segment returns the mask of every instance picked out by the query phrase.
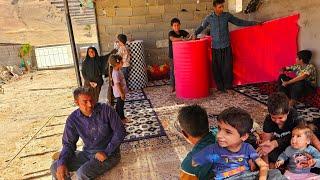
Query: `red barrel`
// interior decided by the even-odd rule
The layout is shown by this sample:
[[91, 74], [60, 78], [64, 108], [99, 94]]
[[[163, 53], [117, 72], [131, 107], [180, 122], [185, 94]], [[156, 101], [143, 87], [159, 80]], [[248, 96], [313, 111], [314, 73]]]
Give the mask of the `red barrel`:
[[176, 97], [184, 99], [190, 99], [201, 98], [209, 96], [209, 70], [208, 45], [208, 39], [204, 38], [199, 40], [185, 41], [173, 42], [173, 50], [174, 68], [176, 88]]

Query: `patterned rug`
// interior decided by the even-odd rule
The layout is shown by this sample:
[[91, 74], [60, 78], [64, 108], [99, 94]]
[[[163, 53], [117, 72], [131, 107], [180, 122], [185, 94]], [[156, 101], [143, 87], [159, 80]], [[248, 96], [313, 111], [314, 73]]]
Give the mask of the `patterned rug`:
[[136, 89], [138, 90], [133, 90], [129, 92], [126, 96], [126, 100], [124, 101], [128, 102], [132, 101], [143, 100], [147, 99], [147, 97], [142, 89]]
[[168, 79], [164, 79], [162, 80], [150, 81], [147, 83], [147, 87], [151, 87], [160, 86], [169, 85], [170, 84], [170, 80]]
[[[269, 95], [275, 92], [277, 92], [277, 82], [273, 81], [274, 82], [265, 82], [253, 84], [247, 85], [243, 85], [245, 86], [249, 86], [254, 87], [259, 89], [257, 89], [261, 94], [265, 95]], [[315, 108], [320, 108], [320, 90], [318, 87], [316, 91], [316, 92], [299, 99], [299, 102], [303, 102], [302, 103], [307, 105], [308, 106], [317, 107]], [[238, 86], [241, 87], [243, 86]]]
[[[167, 113], [171, 111], [175, 111], [178, 109], [166, 110], [162, 108], [159, 113], [155, 111], [147, 94], [144, 90], [139, 89], [139, 90], [130, 91], [130, 92], [127, 96], [125, 104], [125, 113], [129, 121], [126, 125], [127, 136], [125, 138], [124, 142], [129, 142], [138, 141], [133, 146], [144, 147], [145, 141], [144, 139], [158, 137], [155, 142], [159, 141], [165, 144], [169, 142], [171, 143], [177, 141], [178, 145], [183, 141], [183, 137], [179, 135], [171, 134], [169, 135], [165, 133], [171, 133], [164, 130], [168, 125], [166, 120], [160, 122], [159, 118], [160, 119], [167, 119], [168, 117], [157, 117], [162, 114], [161, 111], [165, 111]], [[253, 86], [240, 86], [235, 88], [235, 91], [253, 99], [261, 103], [265, 104], [268, 97], [267, 95], [260, 93], [259, 88], [252, 85]], [[169, 88], [168, 83], [169, 85], [169, 80], [159, 80], [157, 81], [148, 82], [148, 87], [165, 87], [165, 89]], [[215, 112], [211, 112], [207, 106], [209, 123], [210, 128], [216, 127], [217, 123], [217, 116]], [[208, 103], [216, 108], [218, 107], [212, 104], [211, 100], [204, 100], [198, 100], [193, 103], [202, 104], [206, 107]], [[315, 109], [310, 108], [308, 109], [303, 109], [307, 112], [301, 112], [302, 116], [304, 114], [310, 117], [310, 111], [313, 111]], [[159, 90], [159, 97], [160, 99], [156, 100], [161, 102], [161, 99], [168, 102], [167, 100], [160, 97], [164, 95], [164, 90]], [[180, 100], [174, 99], [169, 96], [169, 99], [173, 101], [178, 101], [178, 105]], [[160, 104], [164, 105], [167, 103], [161, 103], [156, 105], [157, 109]], [[131, 142], [130, 146], [132, 146]], [[211, 99], [214, 100], [215, 98]]]
[[[198, 104], [202, 106], [207, 110], [210, 127], [216, 127], [217, 122], [216, 118], [219, 113], [226, 108], [233, 106], [242, 108], [248, 111], [256, 122], [262, 122], [266, 114], [266, 106], [260, 103], [234, 91], [228, 91], [228, 93], [222, 93], [213, 90], [209, 97], [201, 99], [187, 100], [178, 99], [175, 94], [171, 92], [171, 88], [164, 80], [161, 83], [157, 82], [152, 84], [153, 87], [148, 87], [143, 90], [146, 96], [146, 99], [138, 100], [140, 105], [146, 105], [148, 100], [150, 100], [152, 109], [156, 112], [158, 118], [167, 136], [162, 136], [146, 139], [146, 138], [129, 142], [122, 143], [121, 148], [121, 161], [117, 166], [100, 178], [101, 180], [104, 179], [179, 179], [180, 166], [181, 162], [192, 147], [185, 139], [182, 134], [178, 131], [174, 125], [180, 108], [187, 105]], [[130, 103], [134, 103], [136, 101], [126, 102], [130, 108]]]
[[[265, 82], [263, 83], [252, 84], [246, 85], [238, 86], [234, 88], [235, 91], [253, 99], [257, 101], [266, 105], [269, 95], [277, 91], [276, 83], [274, 82]], [[312, 96], [311, 94], [299, 102], [298, 103], [295, 107], [297, 110], [300, 116], [309, 122], [313, 122], [316, 119], [320, 118], [320, 108], [319, 103], [320, 97], [318, 92], [317, 94]]]
[[129, 121], [125, 125], [125, 127], [127, 134], [123, 142], [128, 142], [151, 138], [163, 136], [167, 136], [159, 120], [155, 111], [154, 110], [150, 101], [145, 94], [143, 90], [135, 90], [128, 93], [124, 107], [124, 112]]

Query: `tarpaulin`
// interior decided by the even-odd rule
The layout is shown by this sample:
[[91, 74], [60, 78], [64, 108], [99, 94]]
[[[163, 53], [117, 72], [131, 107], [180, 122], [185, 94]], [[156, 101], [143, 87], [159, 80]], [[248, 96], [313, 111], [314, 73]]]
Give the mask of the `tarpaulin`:
[[243, 28], [230, 32], [231, 43], [233, 54], [233, 58], [234, 84], [236, 85], [260, 82], [263, 82], [276, 80], [279, 75], [279, 71], [282, 67], [294, 64], [295, 62], [297, 50], [297, 40], [299, 28], [297, 22], [299, 18], [299, 13], [291, 16], [278, 19], [266, 22], [261, 25]]

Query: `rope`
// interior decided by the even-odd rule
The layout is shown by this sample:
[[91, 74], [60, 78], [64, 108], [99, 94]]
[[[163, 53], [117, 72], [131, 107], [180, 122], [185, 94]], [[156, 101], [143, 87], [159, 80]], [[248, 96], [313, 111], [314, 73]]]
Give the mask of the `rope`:
[[11, 163], [22, 151], [35, 137], [48, 123], [50, 120], [54, 118], [54, 116], [51, 116], [40, 129], [36, 132], [26, 144], [20, 149], [17, 153], [8, 163], [4, 168], [5, 170], [8, 166], [9, 168], [9, 166]]

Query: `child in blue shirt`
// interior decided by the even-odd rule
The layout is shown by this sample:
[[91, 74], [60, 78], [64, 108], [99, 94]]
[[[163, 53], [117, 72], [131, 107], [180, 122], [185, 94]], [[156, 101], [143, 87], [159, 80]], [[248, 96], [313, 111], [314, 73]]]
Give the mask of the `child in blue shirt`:
[[203, 166], [192, 167], [192, 159], [193, 155], [199, 152], [206, 147], [214, 143], [216, 139], [216, 134], [209, 132], [209, 126], [208, 117], [207, 113], [205, 109], [198, 105], [192, 105], [190, 106], [186, 106], [181, 108], [178, 113], [177, 119], [179, 123], [179, 126], [175, 126], [179, 129], [177, 130], [182, 133], [187, 142], [193, 146], [190, 152], [186, 156], [183, 160], [181, 164], [180, 176], [180, 180], [205, 180], [209, 179], [213, 177], [213, 173], [211, 169], [212, 164], [208, 164]]
[[215, 175], [215, 179], [223, 179], [233, 177], [240, 177], [252, 172], [250, 172], [251, 169], [249, 164], [250, 160], [254, 161], [258, 166], [260, 168], [259, 177], [260, 180], [267, 179], [268, 165], [260, 158], [258, 154], [250, 144], [243, 142], [248, 138], [250, 130], [252, 129], [253, 121], [250, 115], [245, 111], [239, 108], [232, 107], [223, 111], [218, 117], [218, 124], [217, 143], [212, 145], [208, 146], [198, 153], [193, 156], [193, 165], [195, 166], [209, 164], [213, 164], [213, 170]]
[[313, 133], [311, 129], [307, 125], [303, 124], [299, 124], [298, 126], [293, 129], [292, 134], [291, 142], [291, 146], [288, 146], [284, 152], [280, 154], [276, 163], [276, 167], [283, 165], [285, 161], [289, 160], [287, 167], [288, 169], [284, 175], [289, 179], [320, 179], [319, 175], [310, 172], [312, 167], [320, 167], [320, 153], [317, 149], [310, 145], [311, 137]]

